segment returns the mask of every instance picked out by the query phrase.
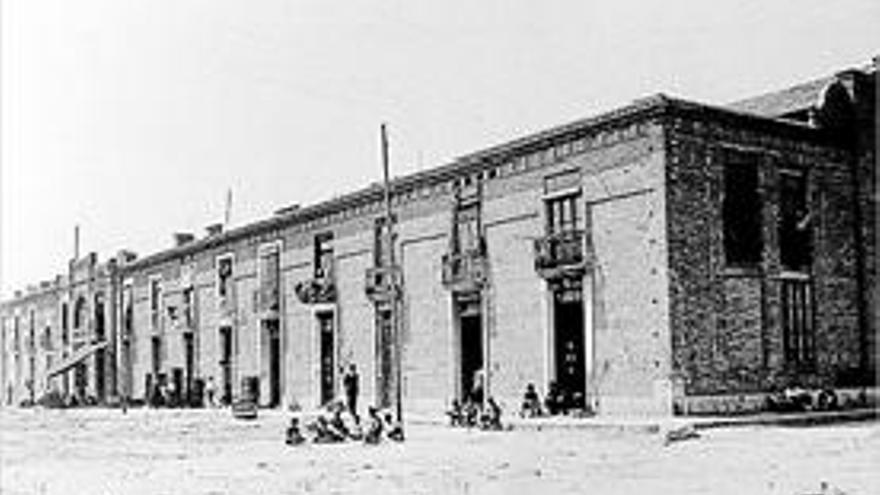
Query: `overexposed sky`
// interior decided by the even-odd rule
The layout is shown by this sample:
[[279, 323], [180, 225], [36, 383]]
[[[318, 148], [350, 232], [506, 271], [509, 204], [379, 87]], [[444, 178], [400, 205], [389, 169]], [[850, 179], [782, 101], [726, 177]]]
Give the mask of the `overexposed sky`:
[[124, 247], [145, 255], [170, 246], [172, 231], [194, 231], [201, 236], [205, 225], [222, 219], [227, 187], [233, 190], [232, 226], [266, 216], [283, 205], [319, 201], [381, 179], [378, 145], [379, 122], [389, 122], [393, 174], [399, 175], [444, 163], [453, 157], [611, 108], [652, 93], [663, 92], [709, 103], [723, 103], [869, 62], [880, 50], [880, 1], [680, 1], [370, 0], [2, 0], [2, 190], [0, 289], [4, 298], [16, 289], [63, 272], [73, 252], [73, 225], [81, 225], [81, 252], [96, 251], [105, 259]]

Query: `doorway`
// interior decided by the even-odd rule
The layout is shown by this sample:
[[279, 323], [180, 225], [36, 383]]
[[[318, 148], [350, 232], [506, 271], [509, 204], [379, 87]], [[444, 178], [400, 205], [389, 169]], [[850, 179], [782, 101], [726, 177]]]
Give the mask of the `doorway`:
[[184, 363], [183, 392], [182, 396], [187, 405], [193, 405], [193, 385], [195, 361], [195, 355], [194, 334], [190, 332], [183, 333], [184, 355]]
[[478, 373], [483, 374], [484, 358], [484, 346], [480, 297], [458, 300], [456, 304], [459, 332], [459, 354], [460, 358], [459, 373], [460, 398], [465, 401], [470, 400], [478, 403], [482, 403], [485, 383], [478, 383]]
[[100, 349], [95, 352], [95, 385], [97, 400], [101, 403], [103, 403], [106, 397], [106, 357], [104, 349]]
[[262, 322], [264, 334], [265, 342], [268, 348], [268, 407], [278, 407], [281, 403], [281, 343], [279, 327], [279, 319], [266, 319]]
[[220, 335], [220, 354], [221, 382], [221, 391], [220, 400], [223, 405], [229, 405], [232, 401], [233, 393], [232, 375], [233, 355], [233, 341], [232, 328], [228, 326], [220, 327], [219, 333]]
[[320, 402], [322, 405], [334, 399], [335, 395], [335, 334], [333, 312], [317, 313], [319, 332], [320, 358]]
[[584, 317], [582, 281], [577, 279], [567, 279], [559, 286], [554, 288], [553, 292], [554, 306], [554, 346], [555, 378], [559, 389], [570, 402], [570, 406], [576, 408], [584, 408], [586, 404], [585, 361], [584, 334]]

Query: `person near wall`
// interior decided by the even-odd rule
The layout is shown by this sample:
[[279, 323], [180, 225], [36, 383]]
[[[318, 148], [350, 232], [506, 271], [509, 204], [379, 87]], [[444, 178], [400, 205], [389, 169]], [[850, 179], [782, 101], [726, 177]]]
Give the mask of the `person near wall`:
[[526, 418], [531, 418], [541, 416], [542, 410], [540, 400], [533, 383], [528, 383], [523, 398], [520, 415]]
[[213, 376], [209, 376], [206, 385], [205, 389], [206, 399], [206, 406], [211, 408], [215, 407], [215, 402], [216, 386], [214, 382]]
[[343, 387], [349, 412], [353, 415], [355, 419], [359, 422], [359, 418], [357, 412], [357, 402], [359, 391], [359, 375], [357, 371], [356, 365], [352, 363], [349, 366], [343, 377]]

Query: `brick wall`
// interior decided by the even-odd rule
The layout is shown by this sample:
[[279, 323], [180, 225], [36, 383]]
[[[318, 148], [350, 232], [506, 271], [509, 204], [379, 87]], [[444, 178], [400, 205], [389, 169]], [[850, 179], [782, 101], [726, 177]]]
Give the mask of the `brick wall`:
[[[683, 381], [686, 394], [709, 394], [763, 391], [795, 382], [833, 385], [851, 362], [858, 362], [858, 316], [855, 268], [852, 264], [853, 234], [853, 213], [848, 172], [842, 153], [800, 140], [714, 123], [699, 122], [695, 119], [670, 121], [668, 139], [668, 196], [671, 310], [673, 338], [673, 368]], [[808, 171], [808, 207], [816, 215], [811, 223], [813, 243], [812, 284], [815, 296], [816, 368], [811, 371], [793, 368], [783, 357], [781, 298], [782, 269], [780, 265], [777, 219], [779, 215], [779, 169], [787, 166]], [[763, 253], [760, 265], [746, 271], [725, 266], [722, 235], [721, 195], [723, 190], [723, 166], [733, 153], [748, 153], [758, 161], [763, 212]]]

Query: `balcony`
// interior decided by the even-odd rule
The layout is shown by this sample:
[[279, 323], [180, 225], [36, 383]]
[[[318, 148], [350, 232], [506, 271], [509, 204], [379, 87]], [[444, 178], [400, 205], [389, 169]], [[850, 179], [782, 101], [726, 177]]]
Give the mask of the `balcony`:
[[317, 277], [298, 283], [295, 288], [296, 295], [300, 302], [307, 305], [335, 303], [337, 298], [335, 285], [331, 277], [327, 276]]
[[478, 291], [487, 284], [488, 261], [483, 249], [473, 249], [460, 252], [445, 253], [442, 258], [442, 284], [448, 290], [456, 292], [471, 292]]
[[549, 235], [536, 239], [534, 243], [534, 259], [535, 269], [541, 277], [548, 280], [569, 277], [582, 277], [587, 269], [587, 256], [585, 256], [585, 236], [583, 230], [572, 230]]
[[399, 267], [395, 266], [381, 266], [368, 268], [365, 273], [365, 292], [368, 298], [374, 303], [392, 301], [400, 296], [402, 285], [402, 275]]

